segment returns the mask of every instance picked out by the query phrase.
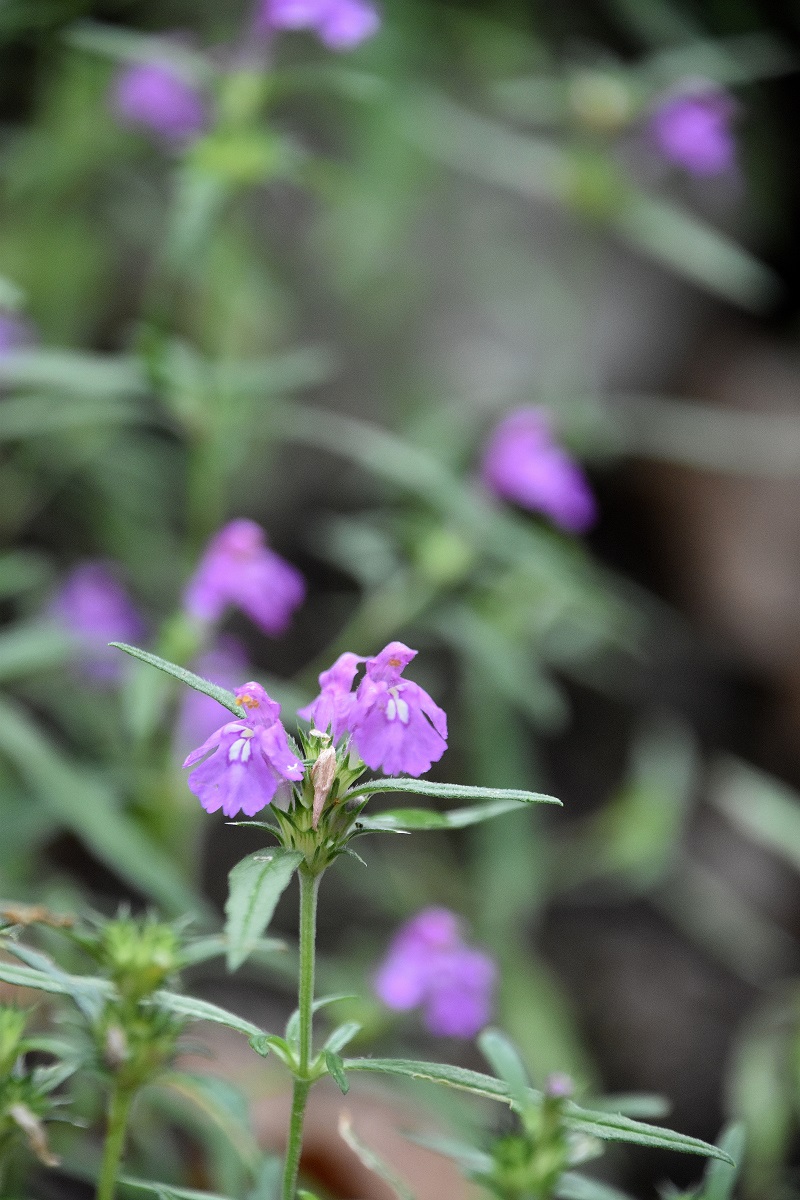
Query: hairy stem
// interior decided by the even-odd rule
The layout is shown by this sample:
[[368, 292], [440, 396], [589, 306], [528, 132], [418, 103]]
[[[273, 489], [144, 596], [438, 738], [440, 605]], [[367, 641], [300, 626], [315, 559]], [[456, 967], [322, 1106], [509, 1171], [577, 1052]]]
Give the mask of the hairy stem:
[[320, 874], [313, 874], [303, 863], [298, 872], [300, 888], [300, 925], [299, 936], [300, 964], [298, 994], [299, 1028], [298, 1070], [294, 1081], [293, 1098], [283, 1182], [282, 1200], [294, 1200], [302, 1148], [305, 1107], [311, 1084], [309, 1069], [312, 1057], [313, 1011], [315, 960], [316, 910]]
[[115, 1086], [111, 1094], [108, 1110], [107, 1129], [96, 1195], [96, 1200], [113, 1200], [116, 1182], [125, 1142], [128, 1118], [133, 1098], [133, 1093]]

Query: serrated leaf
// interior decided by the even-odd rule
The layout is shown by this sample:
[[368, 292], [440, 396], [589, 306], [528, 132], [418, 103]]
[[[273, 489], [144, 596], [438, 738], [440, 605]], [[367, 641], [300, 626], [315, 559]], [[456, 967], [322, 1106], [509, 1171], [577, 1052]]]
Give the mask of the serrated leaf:
[[565, 1172], [556, 1184], [555, 1193], [557, 1200], [631, 1200], [631, 1198], [617, 1189], [606, 1184], [573, 1172]]
[[323, 1048], [338, 1053], [356, 1037], [363, 1027], [359, 1022], [353, 1021], [349, 1021], [334, 1029], [326, 1040]]
[[499, 1029], [488, 1028], [483, 1030], [478, 1039], [478, 1044], [484, 1056], [494, 1070], [497, 1076], [507, 1084], [518, 1111], [524, 1111], [530, 1106], [529, 1091], [529, 1081], [523, 1064], [516, 1049], [511, 1042]]
[[[286, 1040], [293, 1046], [299, 1045], [299, 1009], [295, 1009], [288, 1020], [285, 1031]], [[313, 1003], [311, 1012], [315, 1013], [324, 1007], [340, 1001], [358, 999], [353, 994], [337, 993], [318, 998]]]
[[150, 1001], [158, 1007], [178, 1016], [192, 1020], [209, 1021], [220, 1024], [244, 1034], [249, 1037], [265, 1037], [265, 1032], [252, 1023], [214, 1004], [194, 997], [168, 991], [162, 990], [155, 992]]
[[249, 855], [236, 865], [229, 875], [229, 894], [225, 907], [226, 918], [225, 935], [228, 942], [227, 963], [229, 971], [237, 969], [246, 959], [257, 943], [272, 917], [278, 901], [303, 858], [302, 852], [277, 847]]
[[553, 796], [516, 789], [500, 789], [448, 783], [442, 783], [409, 777], [390, 777], [373, 780], [359, 785], [347, 792], [344, 799], [349, 800], [381, 793], [403, 793], [447, 799], [531, 803], [544, 803], [561, 805], [561, 801]]
[[349, 1090], [349, 1083], [346, 1077], [342, 1058], [334, 1051], [330, 1049], [325, 1049], [323, 1053], [326, 1066], [329, 1074], [333, 1078], [343, 1095], [347, 1094]]
[[[564, 1107], [564, 1122], [567, 1127], [602, 1140], [615, 1140], [697, 1154], [730, 1162], [730, 1156], [722, 1150], [699, 1139], [633, 1120], [624, 1116], [583, 1109], [571, 1102]], [[363, 1071], [408, 1077], [442, 1084], [500, 1101], [514, 1108], [514, 1102], [507, 1084], [490, 1076], [455, 1066], [401, 1059], [356, 1058], [343, 1060], [347, 1071]], [[530, 1104], [541, 1102], [541, 1093], [529, 1088], [527, 1094]]]
[[398, 1200], [415, 1200], [414, 1196], [407, 1184], [399, 1177], [391, 1167], [358, 1137], [353, 1129], [350, 1114], [344, 1111], [340, 1114], [338, 1128], [339, 1134], [365, 1167], [377, 1175], [391, 1188]]

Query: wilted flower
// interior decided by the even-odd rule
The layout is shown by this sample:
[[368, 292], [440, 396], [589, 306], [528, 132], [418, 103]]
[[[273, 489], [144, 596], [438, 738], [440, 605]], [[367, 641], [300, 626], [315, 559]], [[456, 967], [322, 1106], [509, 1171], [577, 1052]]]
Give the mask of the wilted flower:
[[484, 484], [495, 494], [531, 510], [543, 513], [565, 530], [578, 533], [587, 530], [596, 520], [597, 505], [587, 480], [580, 466], [553, 440], [547, 415], [544, 410], [531, 407], [514, 410], [502, 419], [492, 434], [483, 456], [481, 474]]
[[386, 1006], [397, 1011], [405, 1011], [422, 1006], [426, 1026], [435, 1035], [471, 1038], [487, 1023], [491, 1015], [493, 989], [496, 973], [492, 960], [484, 952], [468, 947], [462, 939], [458, 919], [448, 909], [432, 907], [424, 910], [402, 927], [393, 940], [375, 980], [375, 992]]
[[111, 566], [101, 561], [87, 561], [75, 567], [67, 577], [50, 605], [49, 613], [79, 644], [81, 669], [88, 678], [102, 685], [117, 682], [123, 670], [122, 657], [118, 651], [108, 645], [110, 641], [140, 642], [145, 634], [144, 622], [126, 591], [117, 578]]
[[[192, 688], [186, 688], [182, 693], [175, 731], [175, 744], [183, 756], [189, 753], [192, 747], [205, 740], [219, 725], [220, 707], [216, 700]], [[249, 671], [248, 660], [244, 647], [238, 639], [229, 635], [225, 635], [191, 665], [191, 669], [205, 679], [229, 690], [234, 690], [238, 683]]]
[[359, 666], [365, 659], [350, 652], [346, 652], [339, 656], [331, 668], [318, 675], [321, 691], [316, 700], [298, 711], [298, 716], [313, 722], [316, 728], [322, 731], [330, 729], [333, 742], [337, 741], [349, 728], [350, 717], [356, 697], [351, 690]]
[[309, 30], [315, 32], [322, 42], [333, 50], [350, 50], [377, 32], [380, 25], [380, 18], [377, 9], [367, 0], [263, 0], [256, 22], [258, 28], [265, 30], [270, 29]]
[[238, 703], [247, 710], [248, 717], [230, 722], [220, 728], [186, 758], [183, 767], [196, 766], [188, 780], [189, 787], [209, 813], [221, 808], [226, 816], [232, 817], [241, 811], [247, 816], [252, 816], [268, 805], [285, 781], [298, 781], [303, 777], [304, 767], [290, 747], [285, 730], [279, 719], [280, 705], [271, 699], [259, 684], [250, 682], [237, 689], [235, 693]]
[[293, 612], [305, 598], [305, 582], [299, 571], [265, 545], [265, 534], [259, 525], [249, 519], [237, 519], [224, 526], [211, 540], [185, 590], [184, 605], [187, 612], [200, 621], [212, 623], [220, 619], [228, 605], [238, 606], [266, 633], [277, 636], [286, 630]]
[[179, 146], [189, 143], [202, 134], [209, 124], [209, 114], [206, 102], [199, 88], [189, 81], [174, 67], [165, 62], [137, 62], [121, 70], [113, 83], [111, 101], [114, 112], [122, 123], [147, 128], [171, 144]]
[[663, 101], [651, 115], [649, 126], [651, 136], [657, 149], [664, 157], [695, 176], [708, 177], [723, 174], [734, 166], [736, 155], [736, 143], [730, 126], [736, 110], [735, 103], [727, 93], [711, 84], [701, 83], [679, 95], [675, 95]]
[[0, 357], [13, 352], [26, 349], [34, 345], [37, 339], [35, 330], [31, 322], [12, 312], [0, 311]]

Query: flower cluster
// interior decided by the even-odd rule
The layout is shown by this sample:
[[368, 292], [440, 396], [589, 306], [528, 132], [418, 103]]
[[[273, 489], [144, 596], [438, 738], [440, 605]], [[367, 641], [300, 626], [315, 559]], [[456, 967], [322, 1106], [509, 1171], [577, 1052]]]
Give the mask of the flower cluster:
[[184, 608], [190, 616], [205, 624], [216, 623], [230, 605], [237, 606], [265, 633], [276, 636], [284, 632], [294, 611], [305, 599], [305, 582], [301, 573], [267, 546], [263, 529], [254, 521], [242, 518], [229, 522], [211, 540], [186, 588], [184, 595]]
[[207, 103], [199, 88], [187, 79], [174, 67], [165, 62], [143, 62], [131, 64], [117, 76], [112, 87], [111, 106], [119, 121], [123, 124], [146, 129], [154, 133], [171, 146], [180, 147], [192, 142], [206, 130], [210, 118]]
[[256, 24], [258, 29], [308, 30], [315, 33], [327, 47], [336, 51], [345, 51], [353, 48], [377, 32], [380, 24], [380, 17], [373, 5], [366, 0], [264, 0], [257, 17]]
[[50, 605], [49, 614], [77, 643], [81, 672], [91, 681], [100, 685], [115, 684], [120, 678], [123, 667], [119, 653], [107, 644], [112, 641], [137, 642], [144, 636], [144, 622], [110, 565], [102, 561], [87, 561], [75, 567], [67, 577]]
[[489, 1021], [492, 1008], [492, 995], [496, 974], [494, 963], [486, 954], [467, 945], [462, 938], [458, 918], [447, 909], [432, 907], [422, 911], [400, 929], [391, 943], [386, 957], [375, 979], [375, 992], [386, 1006], [399, 1012], [421, 1007], [427, 1028], [436, 1035], [471, 1038]]
[[696, 84], [692, 89], [663, 101], [650, 116], [649, 130], [655, 147], [664, 158], [698, 177], [718, 176], [731, 170], [735, 164], [736, 144], [731, 128], [732, 120], [735, 114], [735, 103], [727, 93], [710, 84]]
[[514, 410], [501, 421], [493, 432], [484, 453], [481, 468], [481, 478], [486, 487], [497, 496], [548, 516], [558, 525], [569, 532], [582, 533], [596, 521], [597, 505], [587, 480], [581, 468], [553, 439], [547, 413], [539, 408], [528, 407]]
[[184, 767], [195, 767], [188, 780], [189, 786], [208, 813], [221, 808], [226, 816], [232, 817], [241, 811], [248, 816], [253, 816], [271, 802], [286, 782], [302, 780], [305, 767], [289, 745], [285, 730], [279, 719], [280, 705], [273, 701], [259, 684], [250, 682], [235, 691], [236, 700], [247, 712], [246, 718], [229, 722], [215, 732], [185, 759]]
[[[447, 716], [425, 690], [415, 683], [402, 678], [402, 673], [418, 652], [395, 640], [374, 657], [363, 659], [351, 653], [342, 654], [331, 669], [319, 675], [321, 693], [313, 703], [300, 711], [300, 716], [313, 721], [316, 727], [323, 730], [330, 728], [334, 741], [349, 731], [356, 750], [365, 764], [388, 775], [406, 774], [420, 776], [442, 757], [447, 745]], [[361, 662], [365, 662], [365, 675], [355, 692], [351, 691], [357, 669]]]

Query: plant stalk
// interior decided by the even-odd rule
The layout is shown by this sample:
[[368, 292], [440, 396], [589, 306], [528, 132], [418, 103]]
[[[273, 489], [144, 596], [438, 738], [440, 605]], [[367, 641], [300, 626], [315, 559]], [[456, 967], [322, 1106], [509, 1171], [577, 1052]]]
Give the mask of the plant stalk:
[[126, 1137], [128, 1118], [133, 1098], [133, 1093], [116, 1085], [112, 1091], [108, 1111], [107, 1129], [96, 1195], [96, 1200], [114, 1200], [115, 1188]]
[[300, 894], [300, 918], [299, 941], [300, 960], [298, 993], [299, 1035], [298, 1069], [294, 1079], [293, 1098], [283, 1181], [282, 1200], [294, 1200], [302, 1148], [305, 1108], [312, 1081], [308, 1076], [313, 1050], [313, 1014], [317, 896], [321, 874], [312, 873], [303, 862], [298, 871]]

